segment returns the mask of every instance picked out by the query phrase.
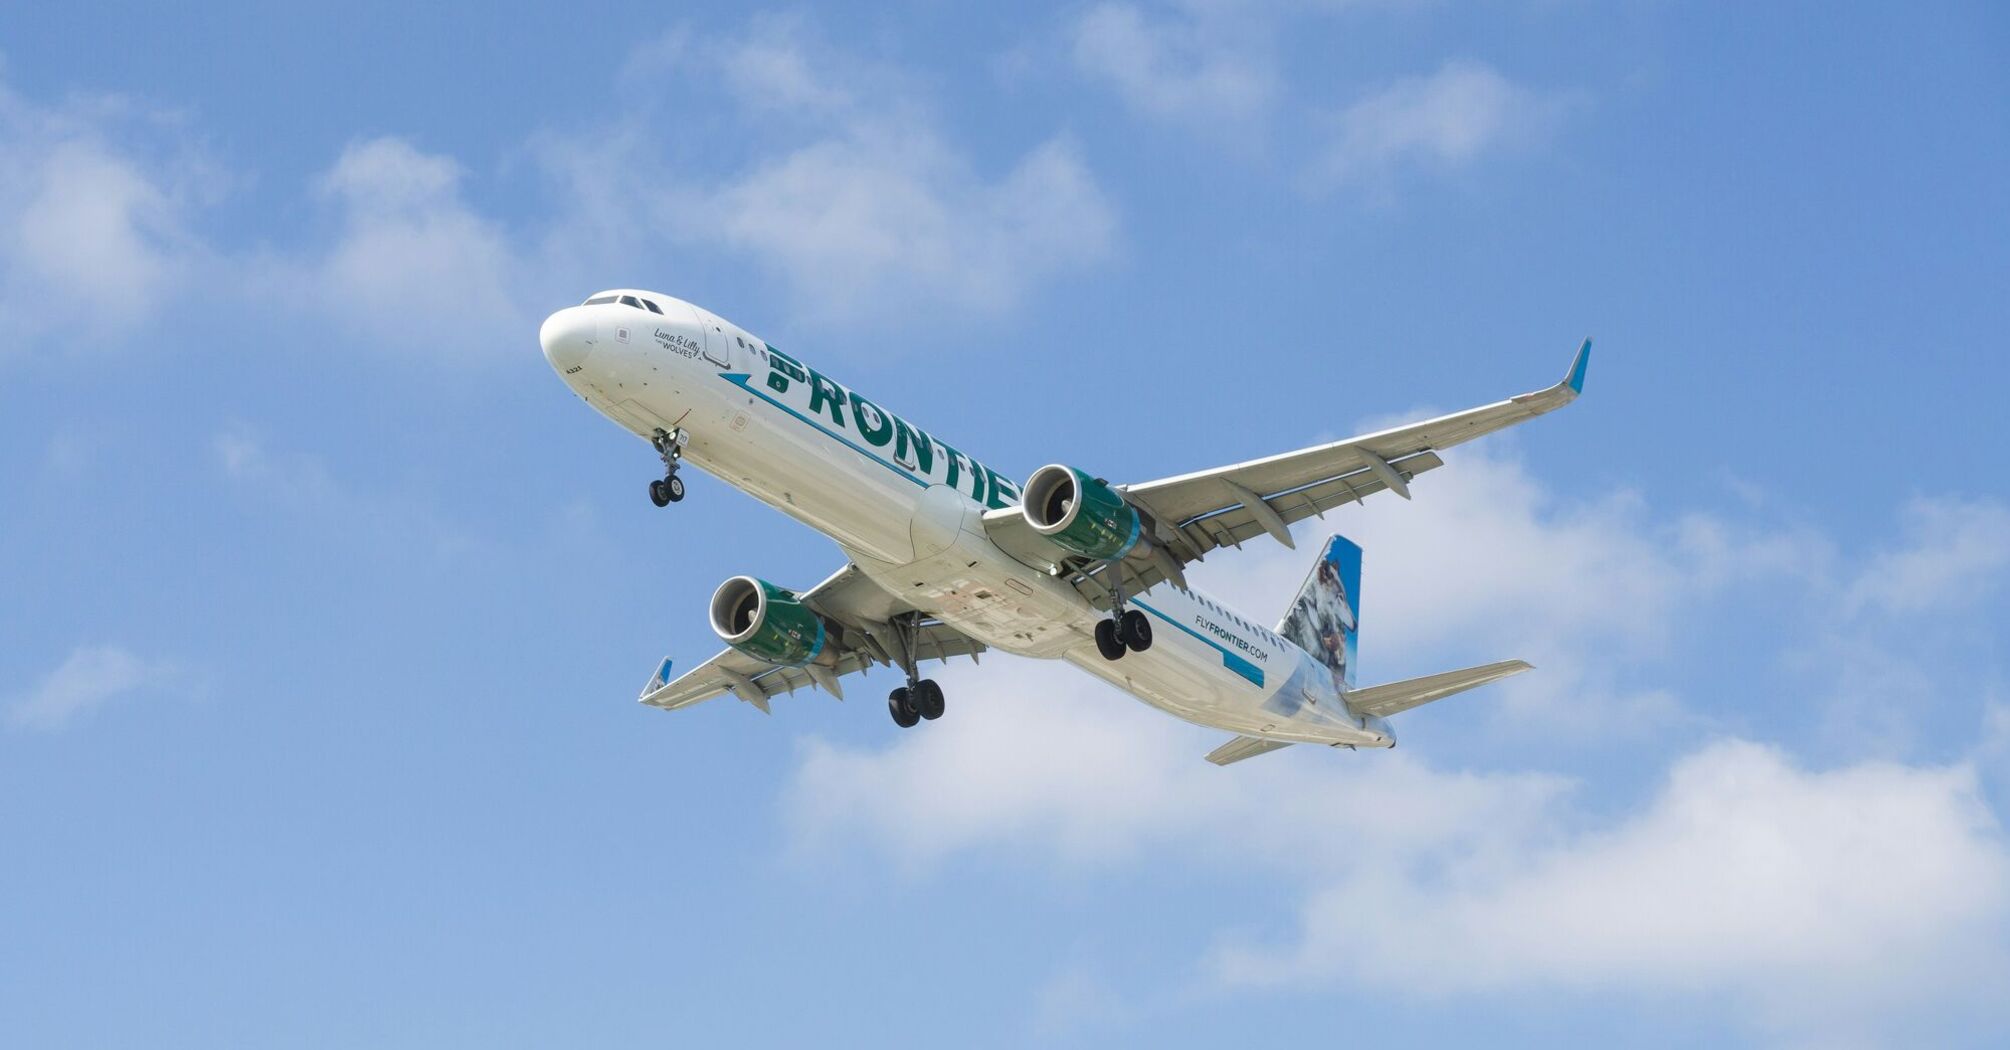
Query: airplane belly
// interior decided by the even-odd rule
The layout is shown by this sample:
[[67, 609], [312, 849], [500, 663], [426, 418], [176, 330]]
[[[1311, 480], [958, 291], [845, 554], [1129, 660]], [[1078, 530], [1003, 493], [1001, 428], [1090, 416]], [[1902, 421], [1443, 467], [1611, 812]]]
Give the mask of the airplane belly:
[[1155, 623], [1153, 647], [1145, 652], [1132, 652], [1115, 661], [1106, 660], [1092, 642], [1071, 648], [1064, 658], [1082, 670], [1104, 680], [1152, 706], [1197, 724], [1214, 725], [1231, 706], [1233, 686], [1219, 676], [1219, 665], [1180, 640], [1165, 638], [1163, 628]]
[[1289, 741], [1378, 747], [1390, 744], [1387, 736], [1361, 723], [1330, 697], [1313, 706], [1314, 691], [1302, 691], [1297, 674], [1260, 689], [1238, 676], [1225, 673], [1219, 664], [1189, 643], [1176, 641], [1168, 645], [1155, 634], [1153, 647], [1143, 653], [1129, 653], [1117, 661], [1106, 661], [1092, 645], [1079, 647], [1064, 654], [1067, 661], [1154, 707], [1199, 726], [1240, 734]]
[[718, 395], [724, 407], [708, 435], [693, 434], [692, 461], [707, 471], [832, 538], [843, 546], [883, 561], [902, 563], [914, 557], [908, 519], [922, 490], [908, 478], [887, 469], [854, 450], [834, 443], [809, 428], [785, 425], [776, 408], [728, 386], [729, 393]]
[[847, 550], [863, 572], [903, 600], [993, 648], [1019, 655], [1054, 658], [1087, 639], [1081, 624], [1092, 623], [1097, 612], [1071, 588], [1005, 554], [989, 538], [982, 527], [982, 508], [952, 488], [937, 484], [916, 500], [908, 526], [911, 547], [918, 556], [901, 564], [864, 556], [859, 551]]

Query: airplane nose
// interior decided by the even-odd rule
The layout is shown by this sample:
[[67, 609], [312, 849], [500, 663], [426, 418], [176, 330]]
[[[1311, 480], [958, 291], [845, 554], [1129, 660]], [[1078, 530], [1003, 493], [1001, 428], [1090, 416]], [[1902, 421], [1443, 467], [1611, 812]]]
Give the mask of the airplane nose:
[[581, 307], [570, 307], [551, 314], [541, 327], [539, 337], [545, 356], [554, 369], [563, 375], [582, 364], [591, 352], [598, 333], [593, 312]]

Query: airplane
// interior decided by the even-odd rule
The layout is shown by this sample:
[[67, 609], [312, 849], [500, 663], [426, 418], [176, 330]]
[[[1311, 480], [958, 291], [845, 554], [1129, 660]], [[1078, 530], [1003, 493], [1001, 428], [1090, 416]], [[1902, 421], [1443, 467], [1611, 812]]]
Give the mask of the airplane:
[[1298, 743], [1354, 749], [1395, 745], [1389, 716], [1532, 668], [1512, 659], [1378, 686], [1355, 685], [1362, 549], [1339, 535], [1325, 543], [1286, 615], [1271, 628], [1188, 585], [1184, 569], [1209, 554], [1266, 538], [1294, 548], [1293, 523], [1389, 491], [1408, 500], [1413, 480], [1443, 463], [1440, 451], [1567, 405], [1582, 391], [1592, 342], [1584, 341], [1562, 382], [1455, 414], [1268, 457], [1153, 481], [1115, 485], [1087, 470], [1058, 462], [1035, 470], [1021, 485], [941, 438], [703, 307], [655, 292], [614, 288], [549, 315], [538, 333], [544, 355], [574, 394], [655, 449], [664, 471], [647, 486], [659, 508], [685, 498], [680, 469], [688, 462], [836, 541], [848, 564], [801, 593], [747, 574], [724, 581], [709, 600], [709, 624], [727, 648], [676, 678], [666, 658], [641, 692], [640, 703], [670, 711], [728, 694], [770, 714], [772, 698], [809, 686], [843, 699], [842, 678], [872, 667], [889, 666], [905, 679], [887, 697], [890, 716], [903, 730], [945, 714], [944, 692], [921, 667], [990, 650], [1068, 662], [1161, 710], [1233, 736], [1205, 758], [1222, 766]]

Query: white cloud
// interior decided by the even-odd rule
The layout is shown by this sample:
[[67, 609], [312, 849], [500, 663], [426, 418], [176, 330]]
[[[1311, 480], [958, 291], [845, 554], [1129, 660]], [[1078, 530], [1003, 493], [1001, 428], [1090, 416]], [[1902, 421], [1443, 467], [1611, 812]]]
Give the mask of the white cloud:
[[2005, 773], [2010, 773], [2010, 703], [2004, 700], [1999, 689], [1991, 689], [1984, 699], [1979, 739], [1975, 750], [1976, 760], [1984, 771], [1999, 778]]
[[[1556, 989], [1704, 1000], [1761, 1029], [1819, 1038], [1895, 1023], [1937, 1003], [1974, 1003], [2010, 975], [2010, 852], [1970, 763], [1863, 761], [1810, 770], [1780, 748], [1722, 735], [1675, 758], [1661, 783], [1633, 804], [1615, 806], [1608, 787], [1540, 771], [1464, 772], [1435, 769], [1407, 750], [1353, 756], [1300, 747], [1219, 770], [1200, 759], [1223, 735], [1186, 726], [1063, 666], [987, 660], [981, 671], [944, 669], [951, 714], [874, 749], [807, 741], [783, 802], [799, 850], [867, 844], [914, 878], [963, 851], [1063, 874], [1172, 863], [1242, 872], [1299, 903], [1285, 935], [1224, 938], [1210, 963], [1219, 980], [1318, 988], [1342, 977], [1408, 997]], [[1548, 738], [1573, 723], [1601, 724], [1600, 748], [1611, 747], [1648, 697], [1666, 703], [1648, 731], [1662, 736], [1680, 718], [1692, 739], [1699, 721], [1667, 687], [1621, 688], [1664, 660], [1678, 626], [1757, 586], [1827, 602], [1841, 586], [1833, 542], [1801, 531], [1755, 529], [1712, 516], [1658, 515], [1628, 492], [1576, 503], [1551, 496], [1499, 445], [1479, 445], [1415, 482], [1413, 504], [1385, 498], [1335, 516], [1366, 548], [1362, 653], [1369, 668], [1411, 660], [1403, 674], [1441, 669], [1446, 653], [1535, 656], [1549, 685], [1464, 698], [1476, 719], [1503, 712], [1492, 740], [1538, 762], [1509, 729]], [[1221, 555], [1200, 581], [1249, 610], [1279, 609], [1302, 575], [1307, 554], [1258, 547]], [[1807, 699], [1774, 699], [1817, 710], [1831, 699], [1824, 679]], [[1729, 682], [1717, 707], [1754, 703]], [[1063, 1006], [1082, 990], [1066, 980], [1053, 993]], [[1945, 535], [1940, 517], [1914, 537]]]
[[[996, 849], [1003, 857], [1051, 857], [1072, 868], [1091, 868], [1127, 862], [1148, 848], [1174, 847], [1299, 862], [1309, 853], [1366, 841], [1388, 856], [1428, 850], [1446, 836], [1518, 826], [1563, 787], [1557, 778], [1539, 775], [1467, 776], [1434, 774], [1397, 752], [1354, 763], [1321, 753], [1324, 764], [1260, 759], [1224, 771], [1200, 761], [1204, 752], [1226, 737], [1184, 725], [1065, 666], [988, 658], [981, 674], [947, 669], [936, 674], [948, 690], [953, 713], [881, 751], [850, 750], [820, 741], [807, 741], [785, 805], [803, 849], [866, 838], [889, 851], [912, 872], [961, 849]], [[1345, 796], [1353, 803], [1336, 811], [1325, 800]], [[1407, 798], [1396, 814], [1381, 807]], [[1307, 823], [1325, 831], [1308, 839]]]
[[1102, 3], [1083, 12], [1068, 29], [1068, 45], [1074, 63], [1085, 76], [1108, 83], [1130, 107], [1154, 119], [1188, 124], [1213, 136], [1232, 137], [1247, 133], [1269, 110], [1278, 87], [1266, 20], [1239, 9], [1216, 13], [1224, 17], [1209, 17], [1209, 8], [1153, 20], [1132, 3]]
[[71, 107], [37, 107], [0, 88], [0, 322], [30, 335], [51, 322], [102, 324], [142, 318], [194, 284], [240, 297], [247, 308], [292, 311], [304, 304], [367, 345], [386, 345], [407, 359], [465, 362], [533, 353], [536, 316], [580, 293], [579, 275], [702, 256], [740, 255], [777, 277], [806, 306], [826, 318], [886, 317], [882, 304], [897, 300], [911, 323], [944, 313], [995, 313], [1011, 307], [1038, 285], [1106, 259], [1115, 236], [1115, 213], [1076, 148], [1063, 137], [1041, 142], [989, 172], [944, 132], [919, 91], [898, 68], [829, 51], [789, 19], [759, 18], [738, 38], [698, 40], [682, 31], [640, 48], [619, 77], [633, 93], [670, 70], [693, 92], [721, 89], [731, 132], [688, 161], [703, 135], [668, 147], [642, 112], [572, 136], [538, 135], [529, 148], [561, 190], [561, 207], [543, 219], [510, 229], [468, 199], [468, 172], [460, 162], [394, 135], [353, 142], [310, 187], [331, 218], [327, 241], [216, 253], [191, 232], [195, 188], [218, 184], [176, 134], [152, 148], [136, 130], [172, 125], [113, 100]]
[[220, 434], [216, 437], [213, 444], [219, 460], [228, 475], [234, 478], [248, 478], [260, 476], [267, 471], [262, 444], [248, 432], [239, 430]]
[[1074, 965], [1055, 973], [1036, 991], [1034, 999], [1033, 1034], [1043, 1040], [1122, 1023], [1129, 1018], [1130, 1011], [1123, 998], [1099, 972], [1087, 966]]
[[1613, 817], [1587, 817], [1572, 782], [1541, 773], [1470, 774], [1435, 770], [1400, 752], [1346, 755], [1302, 748], [1219, 770], [1199, 758], [1215, 740], [1062, 668], [987, 665], [983, 675], [948, 675], [952, 714], [875, 751], [808, 742], [785, 805], [802, 850], [865, 846], [887, 851], [912, 878], [951, 853], [976, 850], [1000, 863], [1078, 871], [1165, 864], [1246, 872], [1301, 905], [1296, 932], [1277, 945], [1224, 941], [1210, 967], [1223, 982], [1322, 986], [1343, 975], [1395, 994], [1427, 998], [1482, 990], [1583, 989], [1721, 999], [1760, 1025], [1818, 1026], [1829, 1015], [1871, 1020], [2010, 979], [2002, 951], [2010, 896], [2010, 853], [1967, 765], [1917, 766], [1870, 762], [1824, 771], [1805, 771], [1777, 749], [1733, 739], [1704, 747], [1676, 762], [1662, 787], [1642, 805]]
[[2010, 508], [1996, 501], [1916, 498], [1904, 508], [1903, 519], [1908, 537], [1906, 546], [1872, 557], [1848, 592], [1845, 604], [1853, 611], [1872, 609], [1894, 616], [1960, 608], [1976, 602], [1995, 586], [2010, 563]]
[[37, 106], [0, 86], [0, 321], [17, 334], [32, 335], [60, 323], [94, 331], [143, 316], [185, 282], [204, 253], [187, 229], [193, 202], [189, 184], [198, 166], [165, 119], [135, 110], [116, 99], [100, 99], [54, 107]]
[[1560, 110], [1557, 99], [1514, 83], [1486, 65], [1452, 61], [1428, 76], [1402, 78], [1349, 105], [1333, 119], [1333, 134], [1317, 167], [1318, 178], [1327, 184], [1363, 183], [1381, 189], [1399, 168], [1410, 167], [1444, 170], [1472, 162], [1485, 153], [1528, 141], [1545, 132]]
[[525, 312], [524, 269], [519, 247], [499, 225], [475, 212], [460, 196], [463, 169], [452, 158], [423, 152], [404, 139], [385, 137], [351, 144], [317, 183], [317, 191], [339, 209], [341, 229], [325, 254], [292, 273], [292, 280], [342, 324], [407, 349], [417, 346], [450, 358], [488, 355], [504, 360], [527, 343], [531, 320]]
[[61, 729], [73, 719], [117, 697], [161, 684], [175, 673], [169, 665], [147, 661], [122, 648], [110, 645], [79, 645], [61, 665], [43, 677], [33, 688], [16, 695], [6, 709], [9, 722], [16, 727], [45, 730]]
[[795, 119], [847, 115], [865, 103], [858, 94], [861, 89], [879, 94], [883, 102], [900, 104], [899, 89], [890, 71], [874, 68], [862, 69], [855, 63], [845, 62], [849, 75], [841, 79], [813, 66], [810, 53], [814, 45], [798, 19], [756, 17], [746, 35], [733, 42], [719, 67], [734, 96], [751, 109], [768, 111]]
[[[1368, 5], [1353, 3], [1192, 0], [1153, 14], [1137, 3], [1110, 0], [1087, 8], [1067, 24], [1060, 46], [1081, 77], [1110, 87], [1131, 110], [1159, 123], [1182, 125], [1197, 137], [1232, 144], [1237, 157], [1246, 157], [1275, 120], [1308, 126], [1289, 139], [1312, 144], [1293, 160], [1307, 188], [1348, 187], [1386, 195], [1404, 169], [1447, 171], [1544, 136], [1565, 110], [1564, 96], [1519, 85], [1484, 63], [1451, 60], [1430, 74], [1406, 77], [1382, 84], [1339, 109], [1309, 111], [1282, 91], [1285, 65], [1277, 41], [1317, 16]], [[1029, 62], [1029, 53], [1017, 53], [1014, 61]]]
[[781, 274], [805, 302], [827, 316], [850, 317], [878, 311], [889, 301], [994, 313], [1011, 305], [1035, 282], [1094, 262], [1107, 252], [1114, 221], [1099, 189], [1071, 145], [1051, 140], [1025, 156], [997, 182], [986, 182], [972, 173], [964, 159], [932, 135], [859, 126], [847, 138], [822, 140], [760, 164], [739, 180], [708, 195], [708, 214], [725, 240]]
[[460, 196], [462, 168], [450, 158], [423, 152], [391, 136], [350, 145], [313, 189], [336, 210], [337, 234], [323, 252], [305, 246], [265, 252], [215, 251], [191, 229], [197, 206], [227, 180], [202, 160], [174, 121], [113, 97], [41, 107], [0, 88], [0, 321], [27, 335], [59, 323], [96, 331], [155, 313], [198, 283], [260, 306], [308, 304], [344, 326], [409, 351], [456, 356], [495, 349], [500, 340], [528, 341], [522, 306], [523, 250], [505, 231], [467, 205]]
[[1311, 897], [1298, 943], [1282, 951], [1224, 950], [1217, 963], [1232, 981], [1295, 982], [1337, 973], [1396, 989], [1427, 988], [1439, 993], [1558, 986], [1625, 991], [1710, 993], [1754, 1009], [1768, 1024], [1817, 1025], [1935, 998], [1944, 991], [1973, 993], [2010, 977], [2003, 951], [2004, 919], [2010, 912], [2010, 852], [1968, 766], [1913, 767], [1873, 762], [1822, 772], [1802, 770], [1775, 749], [1733, 740], [1708, 747], [1677, 762], [1656, 798], [1612, 825], [1476, 863], [1460, 860], [1422, 879], [1373, 869], [1343, 873]]
[[1786, 641], [1785, 661], [1792, 667], [1831, 678], [1828, 701], [1815, 713], [1818, 732], [1830, 747], [1850, 753], [1931, 754], [1944, 750], [1949, 720], [1997, 684], [1983, 671], [1956, 656], [1968, 637], [1989, 637], [1989, 601], [2010, 574], [2010, 509], [1998, 500], [1943, 498], [1913, 498], [1900, 509], [1900, 539], [1831, 569], [1815, 581], [1816, 598], [1801, 636]]
[[[1826, 556], [1823, 542], [1795, 532], [1754, 531], [1709, 516], [1657, 516], [1639, 494], [1621, 489], [1587, 501], [1562, 501], [1530, 475], [1509, 444], [1498, 438], [1449, 453], [1446, 465], [1416, 479], [1413, 502], [1383, 496], [1298, 527], [1299, 552], [1266, 545], [1218, 555], [1191, 574], [1196, 584], [1268, 619], [1280, 614], [1308, 568], [1310, 554], [1329, 532], [1342, 532], [1364, 547], [1361, 647], [1364, 684], [1498, 659], [1527, 658], [1539, 668], [1476, 698], [1462, 699], [1503, 738], [1611, 739], [1660, 732], [1691, 717], [1667, 691], [1628, 671], [1666, 654], [1672, 630], [1685, 613], [1732, 584], [1764, 579], [1801, 579], [1819, 571]], [[1407, 421], [1436, 414], [1422, 408], [1403, 417]]]
[[224, 475], [244, 492], [256, 495], [267, 508], [298, 517], [336, 535], [342, 543], [378, 541], [403, 554], [418, 552], [430, 558], [454, 558], [482, 550], [488, 540], [441, 516], [431, 501], [410, 498], [394, 491], [360, 487], [333, 476], [320, 458], [304, 454], [269, 451], [259, 435], [241, 426], [215, 435], [211, 449]]
[[942, 132], [927, 106], [896, 69], [821, 49], [793, 21], [763, 19], [743, 37], [682, 47], [689, 61], [670, 64], [685, 75], [721, 80], [735, 107], [736, 144], [752, 151], [744, 170], [726, 179], [686, 174], [647, 153], [653, 144], [631, 140], [624, 175], [571, 168], [589, 212], [594, 200], [627, 200], [629, 214], [657, 224], [678, 239], [737, 252], [779, 277], [802, 305], [830, 320], [884, 315], [883, 303], [902, 302], [907, 313], [938, 311], [992, 313], [1008, 308], [1042, 282], [1086, 268], [1109, 255], [1116, 227], [1114, 211], [1076, 149], [1061, 137], [1034, 146], [998, 174], [986, 174]]

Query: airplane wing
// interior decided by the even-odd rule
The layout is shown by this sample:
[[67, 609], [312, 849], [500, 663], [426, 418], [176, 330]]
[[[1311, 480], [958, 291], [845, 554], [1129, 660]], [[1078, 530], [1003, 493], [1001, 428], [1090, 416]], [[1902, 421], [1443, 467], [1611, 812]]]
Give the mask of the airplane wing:
[[[1586, 339], [1563, 380], [1550, 387], [1453, 414], [1288, 453], [1165, 479], [1118, 487], [1126, 499], [1150, 519], [1146, 525], [1164, 555], [1126, 560], [1119, 566], [1130, 594], [1183, 574], [1178, 570], [1212, 551], [1266, 534], [1291, 547], [1290, 524], [1389, 489], [1409, 499], [1408, 482], [1443, 463], [1438, 451], [1523, 422], [1572, 402], [1582, 390], [1592, 343]], [[999, 546], [1031, 566], [1056, 569], [1092, 600], [1107, 607], [1107, 586], [1100, 578], [1109, 567], [1079, 559], [1061, 559], [1014, 507], [985, 514], [986, 531]]]
[[839, 679], [879, 664], [899, 667], [899, 646], [912, 643], [917, 663], [960, 656], [975, 658], [986, 646], [939, 621], [923, 617], [865, 577], [855, 566], [848, 566], [801, 596], [804, 603], [836, 626], [827, 644], [836, 648], [835, 665], [794, 667], [772, 664], [730, 648], [671, 680], [671, 661], [666, 659], [642, 691], [640, 702], [666, 710], [681, 708], [728, 693], [769, 713], [771, 698], [808, 686], [820, 687], [843, 700]]

